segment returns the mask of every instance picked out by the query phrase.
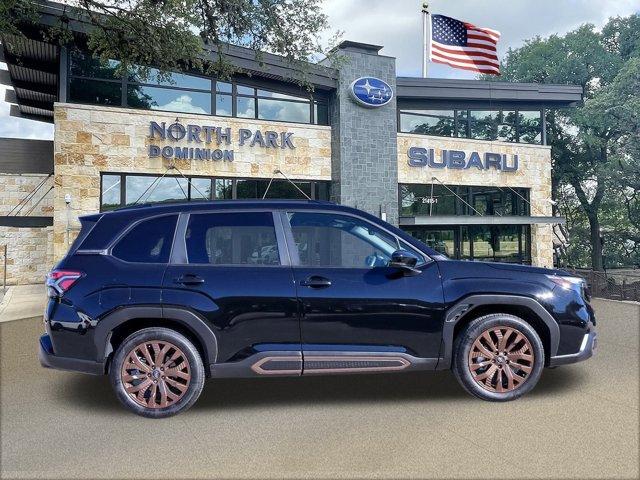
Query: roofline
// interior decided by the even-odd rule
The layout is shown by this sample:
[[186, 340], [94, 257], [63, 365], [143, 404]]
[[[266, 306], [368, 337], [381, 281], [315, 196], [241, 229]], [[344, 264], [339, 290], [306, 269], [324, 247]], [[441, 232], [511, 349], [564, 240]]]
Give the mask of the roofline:
[[[225, 44], [223, 53], [233, 65], [252, 74], [285, 81], [294, 82], [297, 71], [285, 57], [265, 52], [260, 52], [260, 60], [256, 60], [256, 55], [252, 49], [229, 44]], [[39, 0], [40, 12], [40, 23], [47, 26], [56, 26], [59, 17], [63, 14], [69, 18], [69, 28], [76, 33], [88, 34], [95, 27], [83, 17], [82, 12], [72, 6], [46, 0]], [[317, 88], [326, 90], [337, 88], [337, 69], [309, 62], [303, 62], [308, 65], [307, 80]], [[213, 61], [218, 51], [216, 47], [204, 45], [204, 49], [209, 53]]]
[[529, 104], [568, 107], [579, 105], [583, 99], [583, 88], [579, 85], [546, 84], [501, 82], [497, 81], [446, 79], [407, 77], [397, 77], [397, 97], [400, 102], [402, 99], [413, 100], [470, 101], [487, 102], [525, 103]]

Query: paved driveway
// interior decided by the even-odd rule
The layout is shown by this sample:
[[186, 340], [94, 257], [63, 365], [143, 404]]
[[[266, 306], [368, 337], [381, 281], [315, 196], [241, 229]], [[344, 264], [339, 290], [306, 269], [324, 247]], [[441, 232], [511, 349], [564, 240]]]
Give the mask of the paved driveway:
[[112, 393], [106, 378], [40, 369], [35, 353], [36, 340], [42, 328], [39, 318], [0, 324], [1, 368], [1, 468], [0, 477], [111, 478], [133, 477], [144, 478], [286, 478], [417, 478], [638, 478], [639, 418], [639, 334], [640, 306], [599, 300], [595, 306], [599, 316], [599, 353], [586, 363], [545, 371], [537, 388], [522, 400], [505, 404], [491, 404], [466, 396], [449, 372], [283, 379], [221, 380], [208, 383], [198, 403], [183, 415], [160, 421], [148, 420], [123, 411]]

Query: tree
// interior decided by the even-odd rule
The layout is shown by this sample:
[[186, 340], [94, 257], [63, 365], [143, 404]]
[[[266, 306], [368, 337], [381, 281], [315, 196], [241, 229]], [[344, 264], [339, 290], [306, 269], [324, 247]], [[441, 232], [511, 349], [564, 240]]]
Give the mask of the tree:
[[[604, 266], [601, 238], [602, 231], [608, 232], [607, 237], [615, 239], [613, 257], [622, 259], [621, 249], [628, 253], [635, 252], [635, 259], [626, 258], [627, 262], [638, 263], [639, 228], [640, 196], [638, 176], [639, 168], [637, 153], [639, 132], [640, 92], [640, 16], [634, 15], [624, 18], [611, 18], [600, 32], [592, 25], [586, 24], [563, 36], [553, 35], [547, 38], [536, 37], [517, 49], [509, 49], [502, 63], [503, 81], [573, 84], [583, 86], [585, 97], [584, 105], [571, 110], [550, 110], [547, 115], [549, 142], [552, 146], [553, 173], [552, 177], [554, 198], [559, 198], [559, 194], [574, 194], [580, 212], [573, 211], [571, 216], [577, 223], [569, 226], [572, 238], [584, 230], [580, 222], [583, 217], [588, 223], [591, 267], [600, 271]], [[572, 201], [561, 201], [560, 205], [573, 205]], [[603, 224], [603, 216], [611, 223]]]
[[[319, 0], [77, 0], [77, 7], [67, 7], [58, 24], [44, 32], [49, 39], [63, 43], [70, 38], [68, 24], [71, 19], [79, 16], [91, 24], [92, 28], [88, 36], [88, 46], [91, 52], [105, 61], [116, 58], [122, 62], [120, 68], [126, 69], [134, 65], [156, 67], [164, 79], [168, 79], [168, 72], [182, 70], [186, 68], [198, 70], [210, 75], [227, 78], [238, 70], [226, 58], [225, 53], [229, 44], [247, 47], [255, 51], [257, 60], [261, 61], [260, 51], [267, 51], [284, 57], [294, 69], [296, 81], [310, 87], [306, 81], [307, 62], [322, 51], [318, 34], [327, 28], [327, 17], [322, 13]], [[35, 23], [38, 17], [38, 3], [26, 0], [0, 0], [0, 31], [19, 35], [25, 23]], [[143, 76], [150, 74], [148, 69], [141, 72]]]

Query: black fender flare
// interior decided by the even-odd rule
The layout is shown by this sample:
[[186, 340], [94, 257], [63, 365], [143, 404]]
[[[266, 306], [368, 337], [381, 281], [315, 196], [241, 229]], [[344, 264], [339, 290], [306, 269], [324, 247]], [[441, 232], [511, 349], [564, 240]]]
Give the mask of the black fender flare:
[[550, 358], [556, 355], [558, 349], [560, 337], [559, 325], [550, 313], [536, 300], [530, 297], [515, 295], [489, 294], [470, 295], [459, 301], [447, 310], [443, 325], [443, 353], [436, 369], [449, 369], [451, 366], [455, 325], [475, 308], [482, 305], [513, 305], [526, 307], [533, 311], [537, 316], [547, 327], [549, 331], [550, 341], [550, 351], [547, 356]]
[[96, 323], [94, 335], [94, 341], [98, 359], [105, 362], [112, 349], [110, 341], [111, 335], [114, 329], [126, 322], [133, 319], [153, 319], [168, 320], [178, 323], [193, 334], [198, 340], [204, 352], [203, 362], [207, 371], [210, 365], [216, 363], [218, 344], [216, 335], [200, 316], [190, 310], [174, 307], [146, 306], [133, 306], [121, 308], [107, 315]]

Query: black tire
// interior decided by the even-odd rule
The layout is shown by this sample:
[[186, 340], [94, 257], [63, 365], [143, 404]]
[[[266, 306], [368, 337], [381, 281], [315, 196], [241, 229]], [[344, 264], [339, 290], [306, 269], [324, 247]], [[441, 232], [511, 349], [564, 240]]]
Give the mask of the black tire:
[[[544, 366], [544, 348], [539, 336], [529, 323], [513, 315], [496, 313], [483, 316], [473, 320], [457, 336], [454, 343], [452, 369], [456, 378], [467, 392], [481, 399], [491, 401], [508, 401], [517, 399], [532, 389], [538, 381]], [[499, 352], [500, 340], [496, 333], [510, 332], [505, 337], [514, 341], [513, 352], [503, 355], [510, 347], [504, 346], [504, 352]], [[497, 346], [491, 357], [483, 355], [490, 345]], [[493, 344], [478, 338], [488, 331]], [[533, 359], [528, 359], [526, 352], [533, 353]], [[476, 346], [476, 340], [480, 341], [483, 350]], [[517, 333], [525, 338], [518, 341]], [[486, 379], [476, 380], [486, 374]], [[471, 359], [470, 355], [478, 355]]]
[[[152, 418], [162, 418], [171, 416], [186, 410], [194, 404], [200, 395], [204, 384], [205, 374], [202, 360], [198, 351], [191, 341], [181, 334], [168, 328], [146, 328], [132, 334], [123, 341], [116, 351], [111, 364], [109, 375], [114, 390], [119, 400], [127, 409], [141, 416]], [[139, 349], [137, 357], [140, 361], [136, 368], [131, 369], [132, 363], [127, 363], [124, 371], [123, 367], [135, 347], [147, 349], [151, 362], [145, 359], [144, 351]], [[127, 388], [134, 390], [141, 385], [136, 394], [128, 392]], [[166, 380], [163, 374], [165, 364], [167, 373], [171, 371]], [[153, 348], [154, 342], [160, 353]], [[144, 406], [142, 402], [154, 407]], [[152, 363], [151, 367], [147, 367], [147, 363]], [[158, 365], [154, 365], [158, 359]]]

